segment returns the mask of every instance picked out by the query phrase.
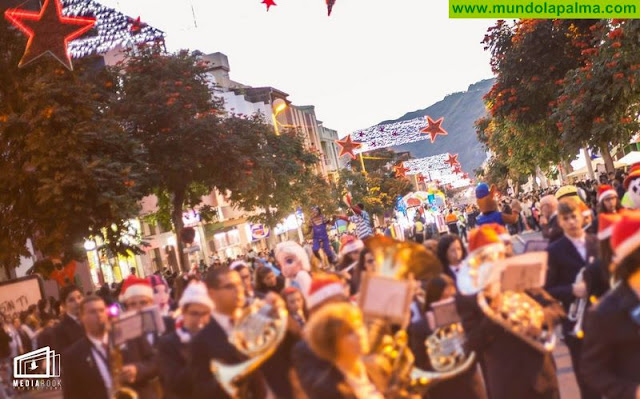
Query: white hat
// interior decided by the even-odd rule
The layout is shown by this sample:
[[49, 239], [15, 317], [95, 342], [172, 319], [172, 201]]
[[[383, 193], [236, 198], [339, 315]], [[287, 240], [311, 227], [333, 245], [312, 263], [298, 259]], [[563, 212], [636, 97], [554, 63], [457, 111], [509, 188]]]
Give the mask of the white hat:
[[247, 263], [245, 261], [241, 260], [237, 260], [233, 262], [232, 262], [229, 267], [230, 270], [235, 270], [240, 267], [249, 267]]
[[198, 281], [192, 281], [186, 288], [183, 293], [179, 301], [179, 305], [181, 308], [188, 304], [201, 304], [206, 306], [213, 311], [214, 305], [208, 294], [206, 285], [202, 282]]

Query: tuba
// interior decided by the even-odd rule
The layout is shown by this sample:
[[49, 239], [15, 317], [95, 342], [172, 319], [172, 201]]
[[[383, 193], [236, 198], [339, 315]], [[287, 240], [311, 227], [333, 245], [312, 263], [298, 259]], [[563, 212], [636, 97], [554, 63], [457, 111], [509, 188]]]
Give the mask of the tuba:
[[[388, 333], [389, 327], [386, 319], [378, 319], [373, 321], [373, 325], [379, 330], [378, 339], [373, 339], [372, 349], [380, 360], [389, 365], [389, 393], [384, 397], [404, 397], [399, 393], [419, 392], [429, 386], [441, 381], [454, 377], [467, 370], [474, 363], [475, 357], [473, 353], [462, 360], [458, 359], [447, 368], [431, 372], [419, 369], [414, 363], [414, 358], [408, 346], [408, 336], [405, 329], [407, 320], [399, 331], [392, 335]], [[376, 236], [366, 240], [365, 244], [376, 260], [375, 274], [401, 280], [408, 280], [414, 278], [424, 280], [438, 276], [441, 272], [441, 266], [434, 254], [427, 250], [421, 245], [409, 242], [400, 242], [384, 236]], [[446, 355], [435, 348], [432, 355], [444, 358]]]
[[215, 378], [228, 395], [234, 398], [238, 398], [238, 383], [265, 362], [275, 351], [286, 335], [288, 314], [284, 307], [271, 305], [257, 300], [243, 310], [242, 314], [235, 324], [229, 336], [229, 342], [249, 359], [232, 365], [224, 364], [213, 359], [210, 364], [210, 368]]
[[[501, 278], [508, 264], [504, 261], [504, 244], [493, 244], [482, 248], [474, 255], [469, 257], [458, 274], [458, 287], [461, 293], [466, 295], [477, 294], [477, 302], [485, 316], [534, 348], [542, 352], [550, 352], [555, 348], [556, 340], [553, 321], [546, 315], [542, 305], [523, 290], [507, 290], [501, 291]], [[532, 252], [522, 256], [510, 257], [511, 267], [518, 267], [521, 259], [523, 266], [532, 263], [540, 263], [546, 265], [547, 252]]]

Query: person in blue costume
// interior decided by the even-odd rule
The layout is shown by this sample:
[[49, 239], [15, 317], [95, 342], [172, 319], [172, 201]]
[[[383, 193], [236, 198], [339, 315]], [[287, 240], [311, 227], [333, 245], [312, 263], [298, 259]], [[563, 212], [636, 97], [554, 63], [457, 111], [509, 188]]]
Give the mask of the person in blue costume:
[[322, 261], [319, 251], [321, 247], [324, 251], [330, 263], [335, 263], [336, 257], [331, 247], [327, 231], [327, 222], [319, 207], [316, 206], [312, 208], [312, 215], [310, 219], [310, 224], [312, 232], [312, 236], [313, 240], [312, 249], [315, 256]]
[[519, 216], [519, 212], [508, 213], [502, 212], [498, 210], [498, 204], [495, 199], [496, 189], [494, 185], [489, 186], [488, 184], [482, 182], [477, 185], [475, 192], [476, 194], [477, 204], [481, 212], [476, 221], [477, 226], [494, 223], [504, 226], [507, 224], [512, 224], [517, 222]]

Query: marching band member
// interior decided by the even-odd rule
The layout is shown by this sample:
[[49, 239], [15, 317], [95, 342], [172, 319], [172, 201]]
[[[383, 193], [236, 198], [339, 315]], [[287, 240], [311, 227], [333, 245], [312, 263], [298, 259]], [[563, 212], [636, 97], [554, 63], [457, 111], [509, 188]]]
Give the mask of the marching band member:
[[[465, 345], [467, 352], [475, 351], [486, 370], [486, 385], [491, 399], [560, 399], [555, 363], [550, 353], [537, 350], [487, 317], [478, 304], [477, 293], [493, 285], [499, 276], [494, 267], [495, 262], [506, 257], [506, 248], [500, 235], [505, 229], [495, 224], [487, 224], [471, 231], [469, 237], [469, 257], [458, 277], [458, 286], [460, 294], [456, 296], [456, 305], [461, 318], [467, 341]], [[476, 262], [478, 266], [476, 272], [481, 276], [486, 276], [486, 283], [476, 289], [469, 282], [469, 262]]]
[[213, 308], [213, 303], [209, 297], [204, 283], [197, 281], [193, 281], [185, 289], [179, 303], [182, 318], [181, 326], [171, 333], [161, 337], [158, 346], [158, 363], [164, 391], [165, 399], [190, 399], [192, 395], [191, 375], [188, 366], [190, 361], [189, 352], [189, 345], [193, 337], [209, 322]]
[[[569, 196], [560, 200], [558, 207], [558, 224], [563, 231], [564, 235], [549, 245], [547, 250], [549, 254], [547, 275], [545, 289], [555, 298], [561, 302], [567, 314], [571, 313], [570, 308], [572, 304], [576, 307], [580, 300], [589, 301], [589, 296], [585, 276], [586, 270], [594, 261], [597, 255], [598, 245], [596, 236], [584, 233], [583, 227], [583, 216], [580, 205], [581, 201], [575, 196]], [[582, 399], [597, 399], [598, 395], [586, 385], [579, 372], [582, 343], [582, 339], [573, 334], [575, 319], [571, 321], [568, 317], [562, 324], [564, 339], [570, 353]]]
[[621, 220], [614, 225], [611, 238], [611, 244], [614, 250], [616, 267], [615, 271], [620, 283], [611, 291], [587, 314], [585, 339], [580, 370], [583, 379], [601, 395], [609, 399], [640, 399], [640, 315], [640, 212], [631, 211], [623, 214]]
[[109, 323], [106, 305], [103, 299], [93, 294], [84, 298], [80, 304], [79, 319], [84, 327], [85, 335], [67, 350], [61, 360], [63, 395], [64, 399], [85, 399], [89, 396], [96, 399], [107, 399], [111, 397], [111, 391], [115, 384], [114, 378], [119, 378], [121, 383], [136, 391], [140, 399], [154, 399], [158, 398], [152, 382], [157, 375], [156, 360], [153, 350], [144, 337], [135, 338], [124, 343], [119, 349], [122, 355], [122, 365], [119, 375], [113, 375], [112, 364], [113, 360], [109, 350], [108, 333]]
[[80, 308], [80, 304], [83, 298], [83, 294], [77, 286], [73, 285], [69, 285], [62, 288], [60, 294], [60, 298], [63, 305], [64, 315], [61, 320], [56, 326], [52, 328], [51, 333], [44, 335], [48, 338], [38, 340], [38, 345], [41, 347], [49, 345], [58, 352], [62, 353], [79, 339], [84, 336], [84, 331], [81, 323], [79, 319]]

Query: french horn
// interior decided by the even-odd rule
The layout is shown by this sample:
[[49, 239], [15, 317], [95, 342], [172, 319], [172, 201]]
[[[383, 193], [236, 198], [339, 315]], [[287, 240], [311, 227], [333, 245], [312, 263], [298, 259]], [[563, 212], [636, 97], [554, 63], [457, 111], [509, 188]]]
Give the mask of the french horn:
[[228, 395], [233, 398], [238, 398], [238, 383], [244, 378], [250, 374], [271, 357], [286, 335], [288, 315], [287, 310], [282, 306], [274, 306], [261, 301], [254, 301], [251, 305], [244, 309], [229, 335], [229, 342], [241, 352], [249, 358], [245, 361], [231, 365], [222, 363], [214, 359], [210, 362], [210, 369], [217, 381]]

